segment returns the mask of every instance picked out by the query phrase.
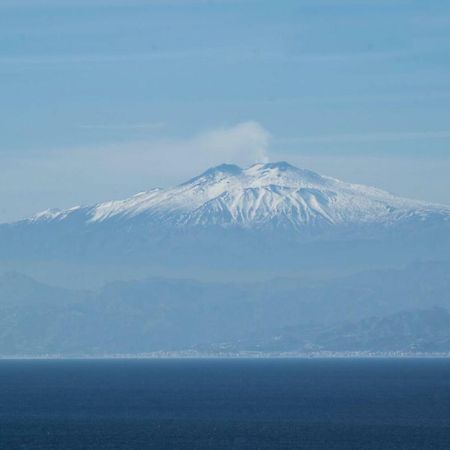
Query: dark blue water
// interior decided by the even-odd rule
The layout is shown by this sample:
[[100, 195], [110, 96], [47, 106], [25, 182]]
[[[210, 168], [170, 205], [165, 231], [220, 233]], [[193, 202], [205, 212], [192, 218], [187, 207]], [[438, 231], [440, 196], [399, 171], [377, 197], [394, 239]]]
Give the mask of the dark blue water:
[[450, 360], [313, 360], [180, 360], [50, 361], [0, 361], [0, 449], [22, 449], [222, 449], [450, 449]]

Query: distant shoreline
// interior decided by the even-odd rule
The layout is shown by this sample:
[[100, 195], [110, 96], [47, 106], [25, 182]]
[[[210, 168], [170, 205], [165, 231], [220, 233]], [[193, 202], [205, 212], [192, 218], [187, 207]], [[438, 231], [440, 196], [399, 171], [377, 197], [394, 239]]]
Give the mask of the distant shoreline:
[[437, 352], [433, 353], [409, 352], [325, 352], [303, 353], [283, 352], [285, 353], [267, 353], [263, 352], [259, 353], [251, 352], [229, 353], [206, 353], [184, 352], [154, 352], [142, 354], [117, 354], [95, 355], [57, 355], [53, 354], [45, 355], [0, 355], [0, 361], [11, 360], [158, 360], [181, 359], [185, 360], [202, 359], [432, 359], [430, 358], [443, 359], [450, 358], [450, 352]]

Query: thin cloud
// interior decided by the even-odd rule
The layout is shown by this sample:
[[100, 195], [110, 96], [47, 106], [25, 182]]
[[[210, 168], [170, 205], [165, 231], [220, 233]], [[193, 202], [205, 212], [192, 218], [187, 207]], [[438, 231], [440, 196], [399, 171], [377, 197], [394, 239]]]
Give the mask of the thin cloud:
[[234, 163], [244, 166], [269, 160], [267, 154], [271, 137], [265, 128], [254, 120], [206, 130], [182, 139], [169, 138], [163, 139], [150, 139], [112, 144], [41, 151], [30, 151], [25, 154], [1, 156], [3, 185], [8, 187], [8, 195], [4, 194], [6, 198], [19, 197], [24, 200], [18, 209], [16, 203], [9, 203], [7, 207], [16, 212], [16, 217], [12, 212], [4, 211], [3, 217], [10, 219], [27, 216], [50, 207], [69, 207], [76, 204], [90, 204], [98, 201], [126, 197], [134, 193], [160, 186], [165, 186], [177, 184], [213, 166], [223, 163]]
[[190, 51], [169, 51], [165, 52], [142, 53], [104, 54], [81, 54], [41, 55], [32, 55], [8, 56], [0, 57], [0, 64], [7, 64], [46, 65], [59, 64], [80, 64], [103, 63], [128, 62], [150, 60], [173, 59], [177, 59], [185, 57], [204, 56], [206, 52]]
[[[87, 178], [82, 186], [87, 186], [95, 180], [97, 184], [101, 179], [106, 184], [115, 180], [155, 180], [139, 187], [140, 190], [159, 184], [173, 184], [212, 166], [224, 163], [234, 163], [246, 166], [259, 162], [268, 162], [268, 152], [271, 135], [262, 125], [254, 121], [247, 121], [230, 126], [226, 126], [203, 131], [195, 135], [182, 139], [168, 138], [157, 138], [68, 149], [28, 152], [26, 159], [20, 162], [32, 173], [48, 174], [50, 181], [52, 173], [59, 173], [63, 185], [72, 184], [79, 187], [81, 173]], [[27, 170], [23, 171], [25, 178]]]
[[162, 122], [156, 122], [152, 123], [144, 123], [122, 124], [84, 124], [78, 125], [78, 128], [86, 129], [101, 130], [154, 130], [161, 129], [166, 125]]
[[35, 7], [33, 8], [50, 7], [54, 8], [81, 7], [85, 8], [88, 7], [92, 8], [99, 7], [122, 7], [145, 6], [176, 6], [204, 4], [227, 3], [255, 2], [258, 0], [2, 0], [0, 3], [0, 8], [17, 9], [23, 7]]
[[182, 50], [169, 50], [139, 53], [95, 54], [83, 54], [29, 55], [13, 55], [0, 57], [0, 64], [24, 65], [84, 64], [103, 63], [157, 61], [187, 59], [214, 59], [222, 61], [246, 61], [250, 59], [258, 61], [286, 62], [304, 64], [340, 64], [344, 62], [356, 62], [390, 60], [406, 55], [406, 53], [394, 52], [372, 52], [322, 53], [303, 53], [259, 51], [252, 47], [218, 47], [193, 48]]
[[336, 143], [360, 143], [383, 142], [408, 141], [421, 140], [445, 140], [450, 139], [450, 131], [444, 130], [446, 131], [428, 131], [406, 132], [380, 132], [372, 133], [350, 134], [320, 135], [322, 136], [308, 136], [284, 138], [277, 139], [277, 142], [283, 144], [313, 144]]

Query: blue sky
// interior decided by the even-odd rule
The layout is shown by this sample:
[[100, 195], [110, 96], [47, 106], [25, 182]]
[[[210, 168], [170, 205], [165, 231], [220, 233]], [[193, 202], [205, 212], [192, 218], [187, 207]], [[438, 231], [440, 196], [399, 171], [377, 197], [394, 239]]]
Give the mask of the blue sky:
[[450, 204], [450, 1], [420, 0], [202, 0], [0, 0], [0, 168], [0, 220], [12, 220], [49, 207], [61, 207], [125, 196], [151, 187], [176, 183], [217, 162], [235, 162], [245, 165], [263, 159], [284, 160], [351, 181], [372, 184], [403, 195]]

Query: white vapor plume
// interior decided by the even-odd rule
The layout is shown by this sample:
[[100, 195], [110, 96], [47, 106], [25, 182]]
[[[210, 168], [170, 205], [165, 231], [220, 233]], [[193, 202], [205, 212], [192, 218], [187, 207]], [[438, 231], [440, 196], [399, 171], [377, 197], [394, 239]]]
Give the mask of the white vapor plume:
[[0, 193], [15, 198], [22, 198], [28, 201], [21, 201], [22, 208], [16, 216], [8, 215], [8, 210], [3, 213], [4, 218], [11, 219], [27, 216], [34, 212], [52, 207], [66, 207], [77, 204], [88, 204], [108, 199], [125, 197], [133, 193], [159, 186], [163, 187], [180, 183], [213, 166], [225, 163], [234, 163], [245, 167], [258, 162], [268, 161], [268, 151], [271, 135], [256, 121], [248, 121], [233, 125], [206, 130], [186, 138], [159, 138], [98, 146], [27, 152], [21, 159], [21, 171], [17, 172], [17, 160], [7, 158], [2, 161], [3, 179], [9, 191]]

